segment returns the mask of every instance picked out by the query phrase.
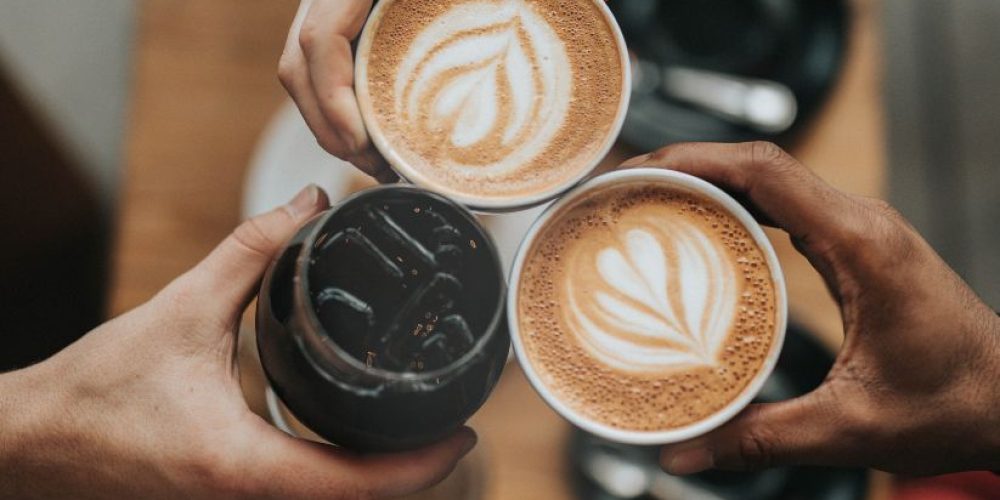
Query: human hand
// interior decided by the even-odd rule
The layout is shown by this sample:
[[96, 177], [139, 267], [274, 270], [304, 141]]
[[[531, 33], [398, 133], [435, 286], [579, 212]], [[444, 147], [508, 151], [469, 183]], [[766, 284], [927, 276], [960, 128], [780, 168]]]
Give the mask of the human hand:
[[396, 181], [397, 177], [373, 145], [365, 127], [354, 91], [354, 67], [351, 41], [359, 35], [372, 5], [372, 0], [302, 0], [291, 27], [278, 67], [279, 79], [294, 101], [321, 147], [335, 156], [351, 163], [383, 183]]
[[323, 498], [368, 498], [403, 494], [428, 487], [445, 477], [475, 442], [475, 434], [466, 428], [440, 443], [416, 451], [381, 455], [357, 455], [329, 446], [296, 439], [276, 430], [249, 410], [242, 397], [235, 360], [236, 331], [243, 310], [254, 295], [264, 271], [298, 227], [329, 204], [321, 190], [310, 185], [288, 205], [245, 222], [198, 265], [178, 278], [145, 304], [101, 326], [50, 359], [29, 368], [0, 376], [0, 497], [197, 498], [242, 497]]
[[655, 166], [685, 172], [712, 182], [740, 199], [763, 222], [786, 230], [795, 246], [821, 274], [841, 310], [846, 338], [834, 366], [822, 385], [811, 393], [786, 402], [752, 405], [718, 430], [687, 442], [664, 447], [660, 460], [668, 473], [689, 474], [712, 468], [744, 470], [792, 464], [872, 467], [892, 472], [926, 474], [975, 469], [1000, 470], [1000, 321], [992, 310], [954, 273], [907, 222], [884, 201], [851, 195], [834, 189], [772, 143], [679, 144], [627, 161], [622, 167]]

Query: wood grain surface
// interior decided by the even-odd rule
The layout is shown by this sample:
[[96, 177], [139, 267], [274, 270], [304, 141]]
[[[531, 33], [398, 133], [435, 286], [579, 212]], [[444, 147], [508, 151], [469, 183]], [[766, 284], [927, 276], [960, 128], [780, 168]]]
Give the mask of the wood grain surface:
[[[239, 222], [239, 209], [245, 171], [255, 144], [266, 123], [286, 97], [275, 76], [278, 57], [297, 2], [290, 0], [144, 0], [141, 4], [122, 196], [116, 233], [110, 313], [118, 314], [143, 302], [172, 279], [198, 261]], [[876, 3], [858, 0], [853, 17], [853, 31], [844, 72], [825, 107], [791, 152], [824, 178], [844, 190], [876, 196], [883, 192], [885, 172]], [[512, 363], [485, 408], [471, 420], [481, 437], [476, 463], [482, 464], [486, 499], [567, 498], [565, 443], [570, 428], [534, 394], [520, 370]], [[785, 270], [793, 317], [817, 331], [829, 346], [838, 346], [842, 334], [838, 312], [819, 277], [780, 232], [770, 232]], [[251, 405], [259, 410], [259, 375], [249, 370], [244, 375]], [[874, 496], [882, 497], [886, 480], [879, 476]], [[615, 159], [631, 153], [620, 148]]]

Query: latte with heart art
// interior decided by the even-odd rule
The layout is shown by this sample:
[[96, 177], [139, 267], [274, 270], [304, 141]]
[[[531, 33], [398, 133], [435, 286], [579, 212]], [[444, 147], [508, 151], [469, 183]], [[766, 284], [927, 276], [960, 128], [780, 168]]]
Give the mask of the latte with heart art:
[[670, 186], [635, 181], [600, 190], [561, 209], [541, 229], [526, 254], [518, 286], [518, 331], [527, 359], [545, 386], [563, 403], [582, 416], [622, 430], [653, 431], [681, 427], [704, 419], [729, 405], [761, 370], [772, 349], [777, 321], [775, 284], [766, 257], [746, 228], [722, 206], [705, 197]]
[[617, 27], [602, 0], [383, 0], [375, 9], [359, 45], [357, 87], [362, 114], [377, 146], [401, 176], [480, 208], [527, 206], [558, 194], [592, 169], [615, 140], [627, 103], [627, 56]]

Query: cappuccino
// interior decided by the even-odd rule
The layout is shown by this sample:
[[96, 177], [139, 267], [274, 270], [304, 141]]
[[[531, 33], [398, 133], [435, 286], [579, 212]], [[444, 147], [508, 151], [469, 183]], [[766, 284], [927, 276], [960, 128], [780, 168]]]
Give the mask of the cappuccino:
[[525, 361], [548, 393], [576, 415], [610, 428], [641, 432], [663, 431], [697, 424], [731, 406], [772, 363], [777, 334], [783, 327], [783, 310], [767, 256], [745, 225], [720, 204], [702, 194], [665, 183], [636, 180], [613, 184], [578, 197], [558, 208], [543, 224], [522, 256], [517, 295], [517, 333]]
[[453, 197], [476, 208], [520, 208], [553, 198], [587, 174], [607, 152], [621, 127], [629, 90], [627, 54], [617, 26], [602, 0], [393, 0], [378, 3], [359, 43], [356, 87], [363, 117], [377, 147], [402, 177]]

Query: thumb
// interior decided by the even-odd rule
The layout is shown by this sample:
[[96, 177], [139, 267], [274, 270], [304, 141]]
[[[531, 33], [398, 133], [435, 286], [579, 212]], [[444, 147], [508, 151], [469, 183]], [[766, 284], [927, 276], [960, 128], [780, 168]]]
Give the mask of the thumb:
[[847, 440], [837, 423], [836, 411], [827, 403], [822, 388], [815, 392], [790, 401], [775, 403], [755, 404], [750, 406], [730, 422], [706, 435], [687, 442], [665, 446], [661, 452], [661, 464], [667, 472], [677, 475], [693, 474], [714, 468], [726, 470], [755, 470], [782, 465], [832, 465], [843, 462]]
[[393, 497], [413, 493], [430, 487], [447, 477], [461, 458], [473, 448], [476, 442], [476, 435], [470, 428], [463, 428], [451, 436], [439, 442], [417, 450], [396, 453], [359, 455], [328, 445], [295, 438], [271, 429], [261, 433], [255, 453], [249, 456], [245, 472], [254, 494], [270, 497], [297, 498], [318, 498]]
[[207, 298], [205, 306], [211, 308], [214, 315], [229, 320], [237, 317], [243, 310], [255, 291], [263, 274], [288, 240], [292, 238], [301, 225], [328, 206], [328, 200], [324, 192], [316, 186], [311, 184], [298, 193], [290, 202], [269, 212], [254, 217], [242, 223], [200, 263], [188, 273], [188, 278], [194, 287], [197, 296]]

